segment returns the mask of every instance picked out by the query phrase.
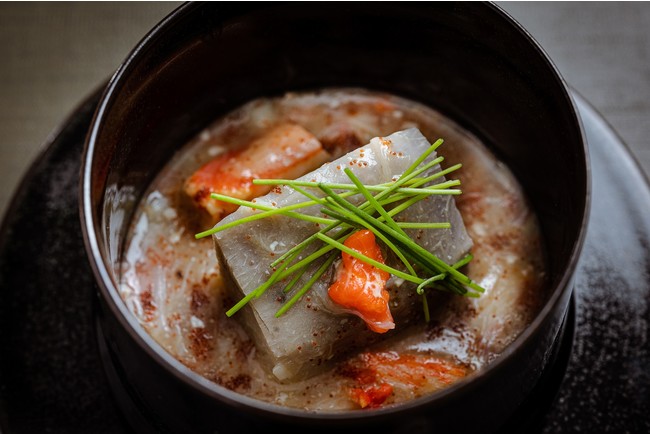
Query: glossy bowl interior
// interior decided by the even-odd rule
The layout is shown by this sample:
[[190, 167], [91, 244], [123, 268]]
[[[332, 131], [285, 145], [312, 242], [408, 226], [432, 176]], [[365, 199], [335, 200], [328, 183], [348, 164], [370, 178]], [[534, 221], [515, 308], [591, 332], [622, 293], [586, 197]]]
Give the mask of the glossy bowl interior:
[[[99, 287], [99, 322], [113, 360], [124, 382], [164, 431], [177, 432], [251, 431], [272, 426], [352, 430], [360, 424], [383, 432], [399, 430], [489, 432], [500, 427], [535, 384], [546, 363], [569, 302], [574, 271], [582, 245], [589, 203], [588, 157], [580, 122], [567, 87], [551, 62], [527, 32], [495, 5], [483, 3], [326, 3], [252, 4], [244, 3], [184, 4], [164, 20], [138, 45], [111, 80], [99, 104], [86, 143], [81, 182], [81, 213], [87, 252]], [[197, 376], [166, 353], [139, 325], [121, 300], [117, 287], [120, 257], [129, 221], [137, 202], [155, 175], [179, 148], [215, 118], [254, 98], [328, 86], [357, 86], [391, 92], [430, 105], [480, 137], [510, 167], [523, 186], [540, 219], [548, 256], [548, 279], [552, 295], [531, 326], [508, 348], [501, 358], [478, 375], [442, 392], [398, 407], [368, 412], [350, 412], [326, 416], [273, 406], [244, 397]], [[466, 417], [468, 407], [474, 416]]]

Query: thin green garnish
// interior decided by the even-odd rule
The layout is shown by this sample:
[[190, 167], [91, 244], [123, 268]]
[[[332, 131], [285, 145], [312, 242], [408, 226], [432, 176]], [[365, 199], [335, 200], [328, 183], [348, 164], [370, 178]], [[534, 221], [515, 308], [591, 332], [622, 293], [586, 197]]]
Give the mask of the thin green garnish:
[[[349, 168], [343, 169], [351, 183], [334, 183], [281, 179], [257, 179], [252, 182], [257, 185], [285, 186], [304, 196], [304, 201], [281, 207], [243, 200], [215, 193], [210, 196], [214, 199], [247, 207], [255, 211], [249, 216], [220, 225], [195, 235], [196, 239], [205, 237], [236, 226], [261, 219], [280, 215], [316, 224], [320, 229], [286, 252], [270, 264], [272, 272], [267, 280], [240, 300], [225, 313], [230, 317], [251, 300], [260, 296], [270, 287], [277, 283], [288, 281], [282, 289], [288, 298], [276, 314], [278, 318], [294, 305], [330, 267], [342, 251], [396, 277], [415, 284], [417, 292], [422, 298], [425, 320], [429, 321], [430, 316], [426, 293], [426, 289], [435, 289], [476, 298], [485, 290], [458, 269], [471, 261], [473, 255], [469, 254], [455, 264], [449, 265], [417, 243], [406, 233], [404, 229], [446, 229], [451, 227], [449, 222], [397, 222], [394, 217], [412, 205], [432, 195], [460, 195], [462, 190], [455, 188], [461, 183], [456, 180], [447, 180], [440, 182], [441, 178], [460, 168], [460, 164], [425, 174], [443, 161], [443, 157], [425, 161], [442, 143], [441, 139], [431, 145], [397, 180], [377, 185], [364, 185]], [[345, 239], [360, 228], [370, 230], [381, 243], [396, 256], [404, 269], [398, 269], [374, 260], [344, 245]], [[321, 265], [300, 288], [295, 288], [309, 266], [318, 260], [322, 260]], [[304, 213], [302, 209], [320, 205], [321, 216]], [[301, 256], [312, 243], [318, 243], [306, 257]]]

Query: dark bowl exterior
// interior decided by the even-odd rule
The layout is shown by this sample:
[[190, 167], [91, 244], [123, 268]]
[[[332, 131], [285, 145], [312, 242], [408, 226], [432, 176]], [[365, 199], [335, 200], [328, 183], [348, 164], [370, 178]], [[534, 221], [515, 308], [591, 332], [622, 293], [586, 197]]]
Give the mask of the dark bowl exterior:
[[[378, 432], [491, 432], [502, 426], [535, 385], [550, 356], [569, 303], [573, 277], [584, 236], [590, 193], [587, 151], [579, 119], [565, 83], [542, 50], [521, 27], [496, 6], [484, 3], [225, 3], [185, 4], [160, 23], [137, 47], [109, 83], [97, 109], [86, 144], [81, 185], [81, 213], [87, 252], [98, 283], [98, 322], [114, 371], [160, 432], [246, 432], [270, 428], [351, 431], [369, 427]], [[431, 105], [480, 137], [509, 165], [525, 189], [539, 217], [547, 247], [550, 299], [533, 323], [490, 368], [442, 392], [398, 407], [325, 416], [263, 404], [208, 382], [181, 365], [152, 340], [129, 313], [117, 290], [120, 256], [129, 221], [138, 200], [154, 176], [182, 145], [218, 116], [256, 97], [328, 86], [358, 86], [390, 92]]]

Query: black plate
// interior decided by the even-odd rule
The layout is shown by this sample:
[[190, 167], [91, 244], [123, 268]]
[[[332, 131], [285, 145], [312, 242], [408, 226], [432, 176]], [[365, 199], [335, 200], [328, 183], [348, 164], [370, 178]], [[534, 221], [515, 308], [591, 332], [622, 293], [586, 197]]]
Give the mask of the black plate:
[[[78, 182], [81, 155], [86, 132], [99, 96], [95, 94], [78, 107], [30, 168], [15, 195], [0, 230], [0, 432], [7, 434], [30, 433], [130, 433], [121, 409], [129, 412], [129, 402], [116, 404], [102, 365], [93, 321], [94, 283], [84, 251], [78, 214]], [[621, 139], [584, 99], [574, 93], [588, 138], [593, 178], [592, 210], [584, 252], [577, 275], [568, 334], [562, 345], [566, 358], [559, 357], [559, 372], [544, 380], [543, 394], [555, 399], [536, 421], [535, 430], [546, 433], [569, 432], [650, 432], [650, 353], [647, 340], [650, 335], [650, 186]], [[531, 403], [544, 399], [537, 389]]]

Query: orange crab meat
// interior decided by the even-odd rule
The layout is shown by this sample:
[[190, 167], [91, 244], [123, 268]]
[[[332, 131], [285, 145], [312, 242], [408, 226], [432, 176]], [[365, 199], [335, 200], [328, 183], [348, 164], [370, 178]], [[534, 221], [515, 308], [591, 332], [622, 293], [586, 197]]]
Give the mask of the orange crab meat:
[[249, 200], [268, 193], [273, 186], [254, 185], [253, 180], [258, 178], [277, 179], [282, 178], [293, 179], [303, 175], [318, 167], [331, 158], [330, 154], [323, 149], [319, 140], [302, 126], [292, 123], [283, 123], [274, 127], [242, 149], [232, 150], [216, 157], [204, 165], [186, 180], [184, 190], [196, 203], [218, 221], [238, 208], [237, 205], [216, 200], [209, 197], [214, 192], [240, 199]]
[[349, 390], [350, 399], [362, 408], [375, 408], [380, 406], [397, 390], [408, 390], [416, 396], [424, 393], [441, 389], [468, 375], [472, 371], [468, 367], [444, 358], [433, 355], [420, 353], [400, 353], [393, 351], [380, 351], [376, 352], [363, 352], [347, 362], [338, 370], [339, 374], [354, 380]]
[[[389, 308], [389, 295], [385, 287], [390, 276], [388, 272], [379, 269], [344, 252], [342, 252], [342, 263], [337, 272], [337, 279], [328, 289], [329, 297], [338, 305], [350, 311], [364, 320], [369, 328], [378, 333], [384, 333], [394, 328], [395, 324]], [[359, 230], [346, 239], [344, 245], [380, 263], [384, 263], [381, 251], [373, 233], [368, 230]]]

